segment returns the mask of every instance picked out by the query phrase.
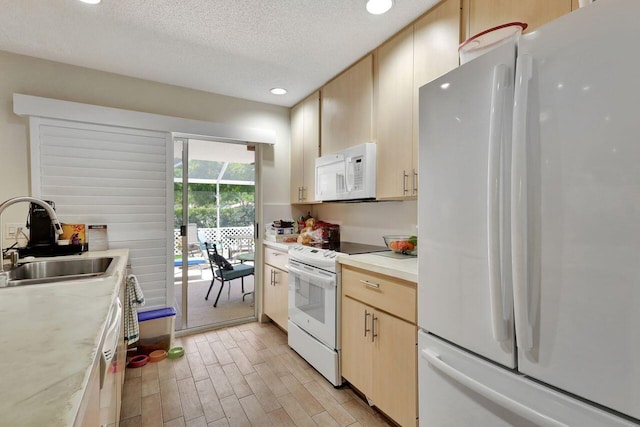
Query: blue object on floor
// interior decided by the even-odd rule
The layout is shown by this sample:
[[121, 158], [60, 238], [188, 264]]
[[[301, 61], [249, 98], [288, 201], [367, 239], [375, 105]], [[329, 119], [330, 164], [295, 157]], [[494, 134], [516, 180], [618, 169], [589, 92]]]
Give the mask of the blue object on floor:
[[[201, 259], [195, 258], [197, 259], [188, 259], [187, 264], [187, 266], [192, 266], [201, 265], [206, 263], [206, 259]], [[183, 263], [182, 259], [175, 259], [174, 262], [174, 267], [182, 267]]]
[[176, 316], [176, 311], [174, 307], [167, 307], [165, 308], [157, 309], [138, 313], [138, 320], [139, 322], [155, 319], [172, 316]]

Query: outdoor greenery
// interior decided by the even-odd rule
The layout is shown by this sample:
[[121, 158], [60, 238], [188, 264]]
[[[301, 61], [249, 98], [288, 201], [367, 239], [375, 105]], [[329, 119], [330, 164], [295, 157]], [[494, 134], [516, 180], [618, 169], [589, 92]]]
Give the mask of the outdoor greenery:
[[[216, 224], [217, 213], [216, 208], [216, 184], [207, 184], [191, 183], [189, 187], [189, 223], [196, 223], [199, 228], [233, 227], [238, 226], [248, 226], [253, 224], [255, 215], [254, 186], [220, 184], [220, 225]], [[176, 228], [182, 224], [182, 207], [180, 203], [182, 199], [182, 183], [174, 183], [175, 205], [174, 223]]]
[[[224, 166], [223, 162], [193, 160], [189, 162], [189, 179], [202, 179], [211, 180], [213, 183], [190, 183], [188, 192], [189, 216], [189, 223], [196, 223], [199, 228], [207, 228], [248, 226], [254, 224], [255, 210], [255, 185], [219, 184], [220, 200], [220, 224], [217, 224], [216, 182], [219, 178], [223, 181], [254, 181], [254, 165], [232, 163], [228, 164], [223, 177], [218, 177]], [[182, 183], [174, 181], [174, 227], [179, 227], [182, 223]], [[174, 175], [178, 178], [182, 176], [182, 164], [174, 167]]]

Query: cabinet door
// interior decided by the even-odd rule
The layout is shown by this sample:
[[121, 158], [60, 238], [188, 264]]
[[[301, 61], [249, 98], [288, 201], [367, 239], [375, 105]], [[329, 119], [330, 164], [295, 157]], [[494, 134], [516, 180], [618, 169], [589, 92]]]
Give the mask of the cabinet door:
[[417, 89], [431, 81], [455, 68], [459, 65], [459, 58], [458, 49], [460, 42], [460, 0], [446, 0], [435, 7], [414, 23], [414, 64], [415, 94], [416, 108], [418, 99]]
[[270, 318], [279, 326], [287, 331], [288, 309], [288, 274], [281, 270], [265, 264], [264, 271], [263, 304], [263, 308], [264, 314]]
[[274, 287], [276, 291], [277, 309], [276, 322], [280, 327], [286, 331], [288, 330], [288, 273], [282, 270], [275, 269], [274, 274]]
[[291, 127], [291, 138], [290, 157], [291, 161], [290, 170], [290, 197], [291, 203], [300, 203], [302, 196], [302, 188], [304, 184], [303, 171], [304, 173], [304, 162], [303, 151], [304, 143], [303, 102], [292, 108], [290, 113]]
[[531, 32], [542, 25], [570, 12], [572, 7], [572, 0], [521, 0], [517, 1], [509, 0], [467, 0], [469, 5], [468, 15], [469, 19], [469, 37], [489, 28], [502, 24], [515, 21], [524, 22], [528, 24], [527, 32]]
[[374, 73], [375, 79], [377, 142], [377, 198], [396, 198], [414, 195], [411, 190], [410, 180], [413, 172], [413, 153], [418, 151], [413, 149], [413, 62], [413, 27], [410, 26], [378, 48]]
[[319, 92], [317, 91], [303, 101], [292, 108], [290, 116], [291, 120], [291, 181], [291, 193], [290, 197], [292, 203], [311, 202], [315, 201], [315, 160], [319, 154], [319, 143], [320, 109]]
[[320, 127], [320, 103], [319, 92], [316, 92], [306, 99], [303, 104], [303, 160], [302, 158], [303, 180], [302, 201], [307, 202], [311, 202], [315, 201], [315, 159], [319, 156], [320, 142], [319, 125]]
[[285, 270], [288, 262], [288, 253], [280, 250], [269, 247], [264, 247], [264, 260], [265, 264], [268, 264], [281, 270]]
[[327, 154], [372, 140], [373, 79], [372, 62], [372, 55], [368, 55], [331, 81], [322, 88], [321, 127], [321, 155]]
[[416, 425], [417, 407], [417, 330], [415, 325], [376, 310], [373, 314], [372, 322], [373, 336], [373, 374], [375, 378], [371, 395], [374, 404], [402, 426]]
[[406, 320], [416, 324], [416, 310], [417, 288], [415, 283], [406, 281], [377, 273], [372, 271], [360, 269], [356, 267], [348, 266], [343, 266], [342, 270], [343, 290], [344, 294], [371, 306], [385, 311], [395, 316]]
[[79, 411], [74, 422], [73, 427], [91, 427], [100, 425], [101, 418], [100, 415], [100, 366], [99, 357], [97, 357], [93, 365], [89, 380], [80, 404]]
[[341, 328], [342, 336], [341, 364], [342, 376], [362, 392], [367, 395], [371, 395], [372, 387], [372, 356], [371, 333], [371, 320], [373, 309], [363, 304], [348, 297], [342, 297], [342, 324]]
[[455, 68], [459, 65], [459, 58], [458, 49], [460, 41], [460, 30], [461, 0], [445, 0], [431, 10], [414, 24], [414, 75], [413, 120], [413, 155], [414, 163], [413, 167], [417, 169], [418, 126], [419, 98], [419, 88], [424, 85]]

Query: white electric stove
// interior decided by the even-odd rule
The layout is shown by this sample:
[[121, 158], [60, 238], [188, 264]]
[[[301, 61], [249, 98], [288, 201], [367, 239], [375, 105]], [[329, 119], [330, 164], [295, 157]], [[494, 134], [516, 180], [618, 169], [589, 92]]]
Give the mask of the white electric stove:
[[387, 251], [386, 247], [347, 242], [312, 246], [295, 245], [289, 248], [289, 302], [288, 345], [299, 354], [335, 386], [343, 385], [340, 370], [340, 315], [341, 275], [338, 257], [342, 255], [349, 255]]

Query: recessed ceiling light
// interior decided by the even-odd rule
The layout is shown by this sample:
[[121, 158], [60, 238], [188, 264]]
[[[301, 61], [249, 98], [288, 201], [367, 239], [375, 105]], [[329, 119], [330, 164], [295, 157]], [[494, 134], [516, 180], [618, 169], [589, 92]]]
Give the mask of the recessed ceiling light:
[[100, 0], [80, 0], [81, 2], [94, 5], [97, 4], [98, 4], [102, 1]]
[[287, 93], [287, 90], [283, 88], [274, 88], [270, 89], [270, 92], [275, 95], [283, 95]]
[[393, 0], [367, 0], [366, 7], [367, 11], [372, 14], [376, 15], [383, 14], [390, 10], [393, 5]]

